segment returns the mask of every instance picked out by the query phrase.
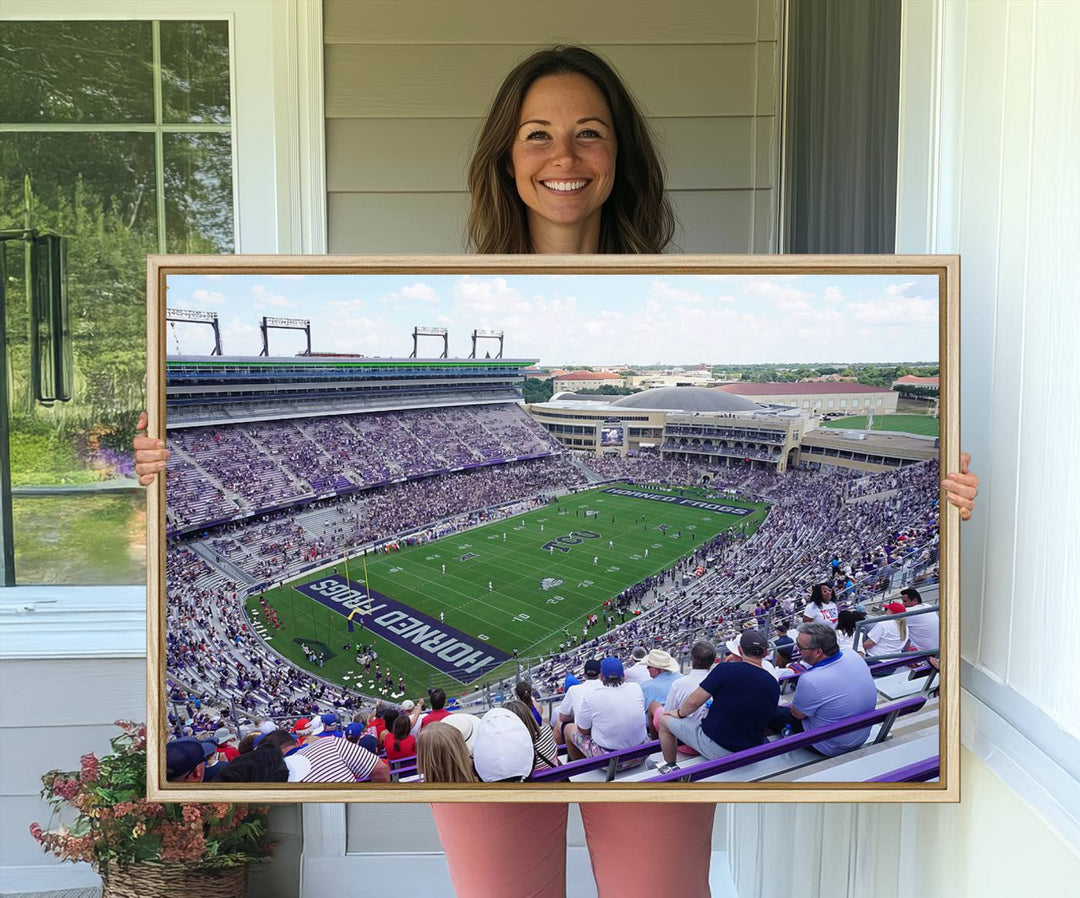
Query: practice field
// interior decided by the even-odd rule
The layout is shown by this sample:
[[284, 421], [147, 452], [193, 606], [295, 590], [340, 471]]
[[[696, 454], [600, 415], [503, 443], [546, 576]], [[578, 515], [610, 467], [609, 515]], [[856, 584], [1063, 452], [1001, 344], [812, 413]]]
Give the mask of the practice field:
[[[898, 415], [874, 415], [872, 431], [884, 431], [903, 432], [921, 435], [939, 436], [939, 418], [922, 415]], [[823, 422], [821, 426], [829, 428], [860, 430], [866, 430], [867, 416], [855, 416]]]
[[[257, 596], [247, 602], [250, 617], [275, 650], [303, 668], [362, 692], [401, 698], [398, 677], [406, 679], [405, 696], [417, 697], [433, 684], [467, 684], [496, 679], [513, 669], [513, 652], [525, 658], [554, 650], [572, 634], [580, 639], [587, 615], [598, 612], [602, 622], [589, 631], [590, 638], [605, 630], [603, 602], [693, 552], [695, 548], [728, 528], [754, 533], [767, 513], [767, 504], [727, 500], [700, 489], [661, 490], [618, 484], [564, 497], [554, 504], [424, 544], [366, 557], [366, 574], [360, 558], [340, 562], [263, 594], [277, 614], [279, 629], [268, 623]], [[390, 665], [394, 687], [377, 684], [356, 659], [359, 645], [374, 646], [382, 672]], [[324, 656], [322, 667], [306, 659], [302, 646]]]

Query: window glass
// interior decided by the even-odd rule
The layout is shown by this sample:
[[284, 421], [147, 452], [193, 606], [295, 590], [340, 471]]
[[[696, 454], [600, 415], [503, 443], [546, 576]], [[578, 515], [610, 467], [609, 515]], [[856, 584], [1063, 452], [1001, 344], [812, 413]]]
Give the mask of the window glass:
[[0, 33], [0, 121], [7, 123], [154, 123], [151, 23], [111, 21], [27, 22], [4, 21]]
[[167, 123], [226, 123], [230, 121], [229, 47], [228, 23], [224, 20], [197, 22], [162, 22], [160, 26], [162, 83], [163, 121]]
[[[68, 298], [74, 375], [72, 401], [43, 405], [32, 396], [24, 241], [12, 239], [2, 243], [6, 269], [3, 322], [8, 351], [8, 405], [16, 582], [20, 584], [137, 584], [145, 581], [145, 492], [135, 482], [130, 447], [138, 412], [145, 407], [145, 255], [157, 252], [230, 252], [234, 248], [232, 138], [228, 122], [229, 88], [228, 35], [224, 23], [147, 22], [5, 22], [0, 43], [3, 121], [14, 126], [0, 134], [0, 230], [29, 228], [66, 237]], [[155, 115], [154, 47], [163, 61], [161, 91], [175, 117], [198, 124], [192, 133]], [[56, 121], [78, 126], [58, 132], [47, 127]], [[25, 73], [8, 80], [15, 68]]]
[[168, 133], [164, 136], [166, 251], [170, 253], [231, 253], [234, 248], [232, 169], [231, 139], [229, 134], [184, 134]]

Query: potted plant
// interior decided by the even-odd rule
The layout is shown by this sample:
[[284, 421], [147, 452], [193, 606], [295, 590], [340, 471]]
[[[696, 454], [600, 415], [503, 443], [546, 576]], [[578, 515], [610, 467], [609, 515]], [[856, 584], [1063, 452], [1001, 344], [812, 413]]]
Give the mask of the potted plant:
[[29, 831], [45, 850], [64, 860], [89, 862], [103, 879], [103, 898], [166, 898], [198, 894], [204, 898], [244, 898], [248, 864], [269, 859], [273, 848], [268, 838], [267, 809], [223, 802], [210, 804], [149, 802], [146, 798], [146, 726], [128, 721], [116, 721], [123, 733], [110, 741], [114, 752], [99, 758], [92, 754], [83, 755], [79, 772], [53, 770], [43, 775], [41, 796], [54, 808], [48, 831], [35, 822]]

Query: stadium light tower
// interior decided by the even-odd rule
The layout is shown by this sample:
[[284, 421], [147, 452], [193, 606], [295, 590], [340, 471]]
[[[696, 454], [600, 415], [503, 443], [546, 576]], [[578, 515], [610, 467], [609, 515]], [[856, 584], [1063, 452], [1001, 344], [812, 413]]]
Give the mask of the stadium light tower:
[[497, 339], [499, 343], [499, 349], [496, 358], [500, 360], [503, 356], [504, 336], [504, 331], [500, 330], [490, 330], [474, 329], [472, 333], [472, 350], [469, 359], [476, 359], [477, 343], [477, 339]]
[[214, 356], [222, 356], [221, 338], [217, 312], [181, 309], [170, 309], [166, 308], [165, 322], [205, 323], [211, 325], [214, 335], [214, 347], [210, 354]]
[[448, 330], [444, 328], [425, 327], [415, 326], [413, 333], [413, 348], [410, 358], [418, 358], [418, 338], [421, 336], [431, 336], [442, 337], [443, 341], [443, 351], [440, 358], [444, 359], [448, 358]]
[[302, 355], [310, 357], [312, 353], [311, 344], [310, 319], [303, 319], [263, 316], [261, 320], [262, 348], [260, 356], [269, 357], [268, 344], [268, 328], [303, 330], [306, 337], [306, 350]]

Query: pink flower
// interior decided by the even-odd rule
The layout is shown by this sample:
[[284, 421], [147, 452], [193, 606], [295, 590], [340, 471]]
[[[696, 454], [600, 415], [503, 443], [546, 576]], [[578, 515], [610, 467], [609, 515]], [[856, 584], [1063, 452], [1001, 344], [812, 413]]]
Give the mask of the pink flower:
[[99, 760], [92, 752], [81, 756], [81, 780], [84, 782], [93, 782], [97, 780], [99, 772]]
[[182, 812], [183, 820], [189, 823], [200, 823], [202, 820], [202, 813], [200, 808], [196, 805], [188, 804], [183, 807]]
[[140, 798], [137, 803], [137, 809], [139, 813], [148, 817], [154, 818], [162, 816], [165, 812], [165, 808], [162, 804], [155, 802], [151, 802], [144, 798]]
[[161, 829], [162, 836], [161, 851], [161, 860], [166, 861], [174, 861], [183, 862], [200, 860], [205, 846], [205, 840], [201, 830], [182, 823], [163, 823]]
[[53, 791], [62, 798], [69, 801], [73, 799], [79, 792], [79, 784], [76, 780], [58, 776], [54, 781], [52, 785]]

